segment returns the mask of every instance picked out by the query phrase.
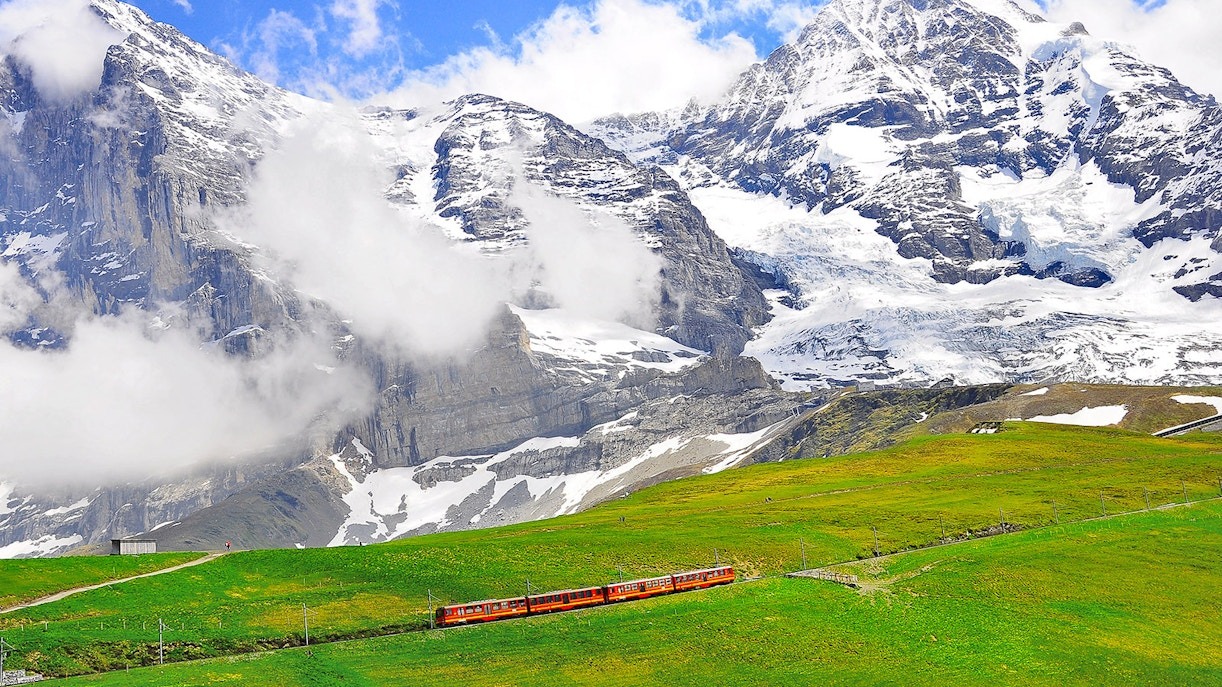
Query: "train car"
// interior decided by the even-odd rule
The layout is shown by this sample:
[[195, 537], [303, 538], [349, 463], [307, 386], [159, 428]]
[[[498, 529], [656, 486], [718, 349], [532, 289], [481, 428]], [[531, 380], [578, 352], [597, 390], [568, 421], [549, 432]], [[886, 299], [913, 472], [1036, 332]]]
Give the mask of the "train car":
[[714, 568], [700, 570], [672, 575], [674, 591], [682, 591], [700, 589], [718, 585], [732, 583], [735, 579], [735, 572], [731, 566], [722, 566]]
[[509, 599], [489, 600], [464, 604], [445, 606], [436, 610], [436, 617], [437, 625], [443, 627], [484, 622], [528, 615], [528, 604], [525, 596]]
[[604, 587], [589, 587], [527, 596], [528, 608], [531, 614], [570, 610], [607, 603], [605, 589]]
[[617, 583], [612, 583], [605, 586], [607, 603], [645, 598], [675, 591], [673, 576], [668, 575], [663, 577], [643, 579]]

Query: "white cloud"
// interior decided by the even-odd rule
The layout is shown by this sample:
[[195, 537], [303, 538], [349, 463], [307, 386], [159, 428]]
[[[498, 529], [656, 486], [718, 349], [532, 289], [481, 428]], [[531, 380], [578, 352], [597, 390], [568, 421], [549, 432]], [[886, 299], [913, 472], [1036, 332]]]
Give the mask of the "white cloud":
[[240, 239], [264, 248], [274, 259], [267, 269], [351, 320], [354, 331], [419, 355], [456, 354], [478, 343], [488, 324], [500, 311], [509, 287], [494, 263], [448, 241], [437, 228], [411, 221], [388, 204], [383, 194], [394, 178], [378, 162], [379, 152], [354, 113], [338, 109], [301, 122], [276, 151], [270, 152], [258, 165], [248, 194], [249, 204], [232, 215], [219, 217], [220, 224]]
[[699, 17], [705, 24], [718, 25], [762, 21], [763, 25], [780, 36], [785, 42], [793, 41], [804, 27], [813, 20], [819, 9], [819, 2], [814, 3], [789, 0], [778, 2], [774, 0], [687, 0], [693, 8], [689, 13]]
[[540, 189], [518, 185], [509, 200], [521, 209], [529, 225], [527, 230], [528, 246], [516, 257], [519, 288], [528, 283], [547, 294], [555, 306], [596, 319], [626, 322], [641, 329], [652, 330], [655, 323], [655, 311], [660, 295], [660, 276], [663, 260], [642, 242], [631, 227], [618, 218], [602, 213], [591, 216], [570, 200], [548, 195]]
[[174, 4], [184, 10], [188, 14], [193, 13], [193, 7], [189, 0], [172, 0]]
[[29, 313], [42, 301], [41, 297], [35, 289], [26, 283], [16, 264], [0, 261], [0, 335], [6, 334], [22, 327], [27, 321]]
[[87, 0], [10, 0], [0, 5], [0, 54], [11, 55], [30, 69], [34, 86], [43, 98], [56, 103], [67, 102], [98, 87], [100, 83], [107, 49], [125, 39], [123, 35], [111, 27], [92, 11]]
[[588, 10], [562, 5], [549, 17], [515, 38], [512, 48], [499, 45], [477, 48], [454, 56], [439, 65], [411, 74], [389, 100], [409, 106], [453, 98], [468, 93], [486, 93], [521, 102], [579, 123], [610, 113], [661, 110], [681, 106], [693, 97], [705, 99], [720, 95], [756, 56], [752, 43], [733, 33], [712, 40], [702, 38], [702, 21], [685, 17], [683, 7], [635, 0], [597, 0]]
[[297, 54], [304, 50], [308, 55], [316, 55], [318, 50], [317, 32], [294, 14], [273, 8], [265, 18], [258, 23], [254, 31], [243, 34], [241, 44], [237, 46], [222, 42], [217, 47], [232, 62], [243, 64], [253, 73], [269, 83], [280, 84], [282, 77], [281, 58], [283, 53]]
[[303, 340], [256, 360], [233, 358], [213, 346], [201, 345], [184, 331], [150, 329], [137, 312], [118, 317], [87, 318], [75, 323], [67, 350], [28, 350], [0, 342], [0, 377], [11, 392], [0, 394], [0, 436], [5, 437], [5, 449], [0, 455], [0, 478], [36, 487], [54, 483], [108, 484], [174, 474], [177, 470], [200, 463], [256, 456], [259, 452], [300, 442], [300, 436], [326, 412], [335, 411], [334, 422], [368, 411], [369, 386], [365, 378], [338, 364], [326, 347]]
[[1222, 52], [1217, 37], [1222, 34], [1222, 16], [1216, 0], [1167, 0], [1161, 4], [1145, 0], [1050, 0], [1046, 14], [1050, 19], [1060, 22], [1081, 21], [1095, 37], [1132, 45], [1142, 58], [1171, 70], [1182, 82], [1201, 92], [1222, 96]]
[[383, 37], [383, 33], [377, 10], [383, 5], [389, 4], [389, 0], [334, 0], [328, 9], [332, 15], [349, 23], [351, 28], [347, 38], [343, 44], [344, 51], [353, 56], [362, 57], [378, 49]]

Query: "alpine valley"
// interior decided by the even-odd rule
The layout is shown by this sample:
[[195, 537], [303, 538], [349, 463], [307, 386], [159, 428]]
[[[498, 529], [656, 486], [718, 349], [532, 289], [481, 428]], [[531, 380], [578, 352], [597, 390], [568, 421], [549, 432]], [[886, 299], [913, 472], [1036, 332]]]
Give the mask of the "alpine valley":
[[[353, 110], [274, 88], [125, 3], [93, 0], [94, 19], [114, 30], [99, 85], [83, 96], [53, 97], [16, 53], [0, 66], [0, 251], [34, 302], [0, 302], [9, 355], [56, 360], [108, 328], [134, 327], [148, 346], [182, 340], [240, 374], [237, 388], [279, 398], [273, 418], [284, 430], [221, 443], [210, 460], [185, 460], [202, 437], [170, 436], [157, 474], [51, 485], [0, 474], [0, 557], [50, 555], [144, 532], [166, 550], [347, 545], [568, 514], [659, 481], [788, 456], [818, 433], [818, 410], [849, 387], [906, 387], [929, 412], [992, 400], [1012, 384], [1072, 382], [1184, 386], [1222, 383], [1222, 107], [1080, 24], [1058, 25], [1009, 0], [829, 0], [796, 40], [750, 68], [718, 100], [667, 112], [619, 114], [577, 124], [491, 95], [471, 94], [441, 105]], [[27, 391], [6, 379], [0, 408], [15, 413]], [[134, 418], [133, 433], [168, 432]], [[394, 282], [362, 282], [368, 274], [396, 274]]]

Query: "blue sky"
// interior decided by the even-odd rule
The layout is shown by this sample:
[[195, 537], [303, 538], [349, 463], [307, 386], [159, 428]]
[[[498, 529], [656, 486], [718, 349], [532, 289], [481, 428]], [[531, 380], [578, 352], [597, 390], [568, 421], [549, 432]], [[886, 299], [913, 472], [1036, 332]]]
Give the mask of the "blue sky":
[[[416, 104], [413, 100], [447, 98], [467, 92], [486, 92], [522, 101], [577, 122], [613, 112], [665, 109], [722, 92], [744, 68], [790, 38], [813, 16], [821, 0], [569, 0], [459, 0], [447, 3], [427, 0], [131, 0], [158, 20], [173, 24], [195, 39], [269, 81], [312, 96]], [[1222, 14], [1216, 11], [1217, 0], [1039, 0], [1048, 17], [1058, 21], [1083, 21], [1096, 36], [1135, 46], [1140, 55], [1171, 70], [1195, 89], [1222, 93], [1222, 54], [1215, 37], [1222, 32]]]
[[[507, 41], [552, 14], [561, 3], [556, 0], [462, 0], [444, 3], [433, 0], [398, 0], [376, 7], [387, 39], [401, 44], [406, 65], [410, 68], [422, 68], [441, 61], [451, 55], [489, 43], [489, 30]], [[337, 48], [344, 23], [329, 13], [330, 0], [314, 3], [295, 2], [288, 0], [128, 0], [158, 20], [174, 25], [198, 41], [213, 48], [221, 43], [239, 45], [244, 34], [253, 34], [273, 10], [291, 12], [310, 25], [315, 25], [320, 15], [336, 35], [332, 36], [333, 44], [322, 49]], [[782, 43], [782, 32], [768, 27], [765, 12], [755, 12], [720, 23], [708, 31], [731, 30], [750, 39], [762, 55]], [[592, 2], [572, 1], [566, 4], [587, 8]]]

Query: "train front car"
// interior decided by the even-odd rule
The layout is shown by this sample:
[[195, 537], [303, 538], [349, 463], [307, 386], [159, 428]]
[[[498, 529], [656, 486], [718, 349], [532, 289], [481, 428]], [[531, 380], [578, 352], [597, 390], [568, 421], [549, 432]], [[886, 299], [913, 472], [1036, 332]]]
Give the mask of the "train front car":
[[571, 610], [590, 606], [601, 605], [607, 602], [603, 586], [560, 591], [526, 597], [529, 605], [529, 610], [531, 614]]
[[729, 584], [735, 582], [735, 573], [731, 565], [676, 574], [672, 575], [675, 591], [683, 591], [699, 589], [725, 584]]
[[675, 591], [673, 576], [668, 576], [608, 584], [605, 588], [608, 603], [645, 598]]
[[516, 617], [525, 616], [528, 611], [527, 601], [525, 597], [518, 598], [493, 600], [446, 606], [439, 608], [436, 613], [437, 625], [443, 627], [477, 623]]

